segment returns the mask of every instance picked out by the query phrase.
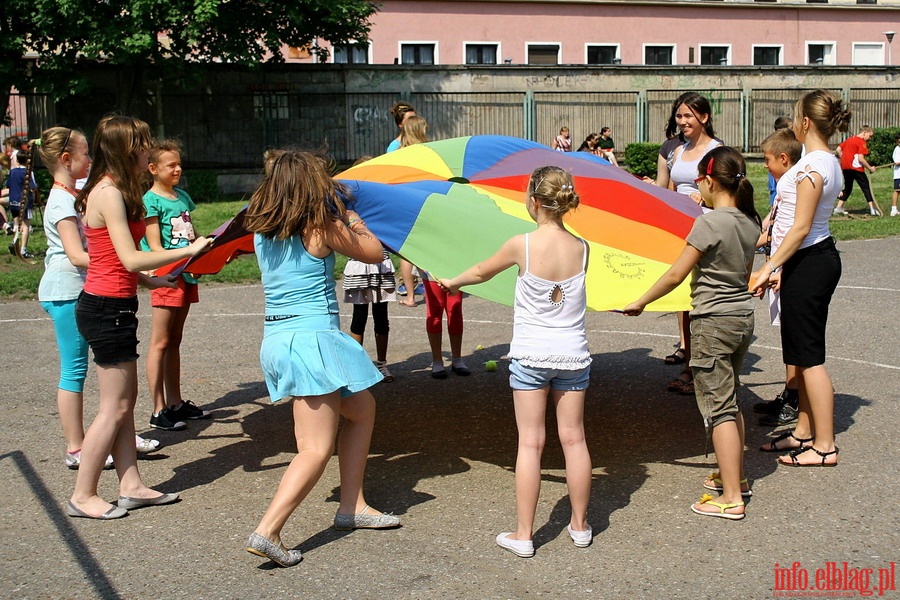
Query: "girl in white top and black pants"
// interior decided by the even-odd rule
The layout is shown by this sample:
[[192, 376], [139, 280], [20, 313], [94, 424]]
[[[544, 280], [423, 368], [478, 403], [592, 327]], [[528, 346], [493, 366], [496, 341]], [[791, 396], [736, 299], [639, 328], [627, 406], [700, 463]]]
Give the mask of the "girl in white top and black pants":
[[851, 112], [833, 92], [818, 90], [804, 95], [796, 104], [793, 128], [798, 140], [804, 144], [805, 156], [779, 180], [778, 191], [782, 198], [773, 228], [773, 242], [779, 247], [751, 279], [751, 289], [760, 296], [767, 286], [781, 292], [781, 333], [784, 364], [797, 366], [799, 386], [799, 414], [796, 428], [763, 446], [763, 451], [785, 451], [790, 453], [779, 458], [779, 463], [790, 466], [835, 466], [839, 459], [834, 437], [834, 393], [831, 380], [825, 368], [825, 335], [829, 304], [841, 276], [841, 262], [828, 226], [829, 217], [843, 182], [840, 166], [827, 142], [835, 132], [848, 130]]

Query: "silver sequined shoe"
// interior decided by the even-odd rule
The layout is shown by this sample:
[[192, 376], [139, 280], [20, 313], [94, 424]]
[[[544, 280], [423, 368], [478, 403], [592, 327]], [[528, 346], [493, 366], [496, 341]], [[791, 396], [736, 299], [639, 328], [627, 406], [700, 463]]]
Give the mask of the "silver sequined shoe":
[[395, 528], [401, 525], [399, 517], [386, 513], [371, 515], [365, 512], [370, 508], [367, 504], [360, 512], [354, 515], [349, 515], [337, 513], [334, 519], [334, 528], [340, 530], [350, 530], [363, 528], [372, 529], [382, 529]]
[[248, 540], [246, 550], [251, 553], [268, 559], [283, 567], [288, 567], [296, 565], [303, 559], [300, 550], [289, 550], [284, 547], [283, 544], [277, 545], [255, 532], [250, 535]]

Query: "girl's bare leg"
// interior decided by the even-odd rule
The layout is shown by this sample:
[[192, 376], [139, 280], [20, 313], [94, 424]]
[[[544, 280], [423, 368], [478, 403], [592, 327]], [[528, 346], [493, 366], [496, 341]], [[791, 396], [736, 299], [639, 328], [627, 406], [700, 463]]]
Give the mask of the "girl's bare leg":
[[572, 511], [570, 525], [574, 531], [584, 531], [588, 528], [587, 515], [592, 479], [592, 465], [585, 438], [583, 421], [585, 390], [577, 391], [554, 391], [550, 393], [556, 406], [559, 437], [565, 457], [567, 487]]
[[83, 423], [83, 393], [59, 389], [57, 389], [57, 401], [58, 411], [68, 452], [74, 452], [82, 448], [85, 434]]
[[277, 545], [281, 544], [281, 532], [286, 521], [319, 480], [332, 454], [340, 416], [341, 400], [338, 391], [326, 395], [294, 398], [293, 406], [294, 428], [298, 452], [291, 462], [281, 480], [274, 496], [255, 532]]
[[151, 319], [151, 334], [149, 348], [146, 361], [146, 370], [149, 390], [153, 404], [152, 413], [157, 414], [167, 406], [166, 397], [166, 356], [170, 341], [170, 335], [175, 318], [176, 309], [172, 307], [153, 307]]
[[541, 458], [546, 439], [545, 418], [548, 387], [538, 390], [513, 390], [513, 395], [518, 433], [518, 447], [515, 472], [515, 482], [517, 521], [517, 530], [507, 537], [516, 540], [532, 540], [536, 509], [540, 493], [541, 475]]
[[166, 402], [169, 407], [180, 405], [183, 401], [180, 376], [181, 372], [180, 348], [183, 338], [184, 326], [190, 310], [190, 303], [185, 306], [176, 308], [169, 332], [168, 344], [165, 351], [164, 364], [165, 373], [164, 378]]
[[[360, 513], [367, 505], [363, 490], [364, 477], [375, 418], [375, 401], [368, 389], [341, 399], [340, 415], [345, 419], [338, 443], [338, 450], [340, 470], [340, 506], [337, 512], [348, 515]], [[368, 514], [376, 514], [375, 510]]]

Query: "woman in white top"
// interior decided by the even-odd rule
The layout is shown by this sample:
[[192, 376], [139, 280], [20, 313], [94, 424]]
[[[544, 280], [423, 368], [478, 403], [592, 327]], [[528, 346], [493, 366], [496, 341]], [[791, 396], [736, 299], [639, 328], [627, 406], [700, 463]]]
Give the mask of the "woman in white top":
[[681, 97], [682, 102], [675, 112], [676, 123], [685, 141], [683, 145], [675, 150], [669, 176], [669, 188], [680, 193], [690, 195], [698, 204], [702, 200], [696, 180], [697, 166], [702, 158], [711, 150], [722, 143], [715, 138], [710, 104], [706, 98], [696, 93], [689, 93]]
[[587, 244], [565, 228], [561, 217], [580, 203], [571, 175], [559, 167], [547, 166], [534, 171], [529, 182], [526, 203], [529, 214], [537, 223], [537, 231], [508, 239], [495, 255], [452, 279], [442, 279], [439, 284], [451, 293], [457, 293], [460, 287], [484, 282], [510, 267], [518, 265], [519, 275], [516, 283], [513, 339], [510, 346], [510, 377], [519, 437], [515, 476], [516, 484], [517, 529], [497, 535], [497, 544], [521, 557], [533, 557], [533, 528], [541, 481], [541, 457], [545, 440], [545, 410], [549, 390], [556, 409], [559, 436], [565, 457], [567, 482], [572, 512], [567, 531], [578, 548], [591, 544], [592, 531], [586, 520], [591, 483], [591, 461], [585, 440], [583, 421], [585, 391], [588, 385], [591, 359], [585, 334]]
[[804, 144], [806, 154], [778, 181], [779, 209], [773, 227], [773, 244], [777, 249], [766, 263], [751, 278], [751, 290], [761, 295], [767, 286], [781, 292], [781, 332], [784, 364], [796, 366], [799, 380], [799, 416], [796, 428], [763, 446], [764, 451], [792, 451], [779, 459], [779, 463], [791, 466], [835, 466], [839, 460], [834, 438], [834, 394], [831, 380], [825, 368], [825, 333], [829, 304], [841, 275], [841, 262], [829, 229], [829, 217], [843, 183], [840, 165], [827, 143], [835, 132], [848, 130], [851, 112], [833, 92], [818, 90], [804, 95], [796, 104], [793, 128], [798, 140]]
[[[680, 103], [672, 108], [674, 120], [685, 142], [674, 151], [669, 172], [668, 185], [670, 189], [689, 196], [699, 204], [702, 200], [696, 180], [699, 163], [708, 152], [722, 144], [715, 136], [710, 103], [705, 97], [695, 92], [688, 92], [679, 97]], [[681, 312], [678, 316], [680, 339], [680, 345], [674, 354], [666, 357], [667, 364], [678, 364], [685, 363], [682, 373], [667, 385], [669, 390], [689, 395], [694, 393], [693, 378], [690, 368], [686, 361], [690, 359], [690, 348], [689, 313]]]

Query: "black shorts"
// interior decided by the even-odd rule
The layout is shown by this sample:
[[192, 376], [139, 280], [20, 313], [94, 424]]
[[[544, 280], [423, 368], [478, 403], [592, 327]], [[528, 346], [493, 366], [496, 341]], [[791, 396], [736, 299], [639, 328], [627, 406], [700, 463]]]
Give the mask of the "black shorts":
[[76, 323], [79, 331], [88, 343], [94, 356], [94, 363], [101, 366], [109, 366], [125, 362], [136, 361], [139, 356], [137, 352], [137, 333], [138, 321], [136, 314], [138, 307], [137, 296], [126, 298], [114, 298], [93, 295], [82, 291], [76, 303]]
[[[23, 216], [20, 203], [19, 205], [10, 205], [10, 213], [13, 219], [17, 219]], [[30, 206], [25, 213], [25, 218], [29, 220], [33, 219], [33, 212]]]
[[825, 364], [825, 335], [829, 304], [841, 275], [841, 261], [832, 237], [812, 246], [799, 250], [784, 264], [780, 291], [781, 313], [781, 335], [784, 364], [802, 367], [809, 367]]

